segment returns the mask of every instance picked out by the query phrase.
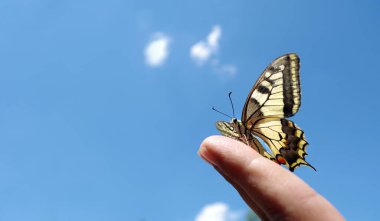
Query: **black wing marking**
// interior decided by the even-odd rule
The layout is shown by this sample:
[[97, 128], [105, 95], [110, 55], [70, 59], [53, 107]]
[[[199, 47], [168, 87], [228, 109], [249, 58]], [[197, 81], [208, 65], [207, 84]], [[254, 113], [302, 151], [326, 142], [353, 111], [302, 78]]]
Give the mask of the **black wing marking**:
[[301, 102], [301, 94], [299, 74], [299, 57], [295, 54], [286, 54], [274, 60], [264, 71], [253, 87], [248, 96], [245, 103], [242, 114], [242, 120], [249, 129], [252, 125], [249, 121], [253, 118], [264, 116], [274, 116], [282, 118], [293, 116], [299, 109]]
[[302, 164], [309, 166], [315, 170], [315, 168], [305, 161], [306, 151], [306, 147], [308, 144], [304, 135], [304, 132], [295, 124], [291, 121], [283, 118], [271, 117], [261, 117], [256, 120], [254, 125], [252, 129], [254, 134], [258, 136], [268, 145], [274, 156], [277, 161], [288, 166], [291, 171], [294, 171], [294, 167], [295, 168]]

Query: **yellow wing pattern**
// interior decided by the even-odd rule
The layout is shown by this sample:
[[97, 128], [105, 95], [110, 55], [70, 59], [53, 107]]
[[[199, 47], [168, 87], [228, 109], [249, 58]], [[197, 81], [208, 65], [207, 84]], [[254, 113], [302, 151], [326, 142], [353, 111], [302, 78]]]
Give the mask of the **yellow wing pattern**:
[[273, 154], [274, 160], [281, 164], [284, 164], [292, 171], [301, 164], [309, 166], [315, 170], [315, 168], [308, 163], [305, 159], [306, 151], [306, 147], [308, 143], [305, 138], [304, 133], [298, 126], [291, 121], [283, 118], [271, 117], [260, 117], [255, 123], [252, 129], [253, 133], [262, 139], [268, 146]]
[[286, 54], [276, 59], [267, 67], [253, 87], [246, 100], [246, 102], [242, 112], [242, 121], [247, 124], [248, 128], [251, 126], [250, 121], [254, 118], [262, 116], [266, 116], [289, 117], [294, 115], [299, 109], [301, 102], [301, 95], [299, 73], [299, 57], [295, 54]]

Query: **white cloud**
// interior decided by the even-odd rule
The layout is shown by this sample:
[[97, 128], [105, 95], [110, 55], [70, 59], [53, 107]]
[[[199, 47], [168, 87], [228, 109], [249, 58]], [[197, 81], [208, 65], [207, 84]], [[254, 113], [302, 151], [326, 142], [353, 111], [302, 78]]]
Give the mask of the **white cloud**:
[[205, 42], [199, 42], [192, 46], [191, 51], [191, 55], [194, 60], [199, 64], [201, 65], [202, 64], [210, 57], [211, 53], [211, 51], [208, 46]]
[[145, 48], [144, 55], [145, 53], [145, 60], [147, 64], [148, 65], [152, 67], [157, 67], [162, 65], [166, 60], [169, 54], [169, 47], [170, 41], [169, 37], [161, 33], [158, 33], [154, 34], [152, 39]]
[[196, 217], [195, 221], [235, 221], [241, 219], [244, 214], [241, 212], [231, 211], [228, 206], [228, 205], [222, 202], [218, 202], [204, 206], [200, 212]]
[[208, 35], [207, 37], [207, 41], [200, 41], [195, 44], [191, 47], [190, 54], [192, 58], [196, 61], [198, 65], [202, 65], [206, 62], [207, 62], [211, 55], [216, 53], [219, 47], [219, 40], [221, 36], [222, 32], [221, 27], [216, 25]]
[[226, 75], [232, 76], [236, 75], [237, 71], [237, 70], [236, 66], [229, 64], [225, 65], [223, 65], [219, 67], [217, 71], [223, 74], [227, 74]]
[[212, 61], [211, 59], [211, 64], [213, 68], [213, 69], [216, 73], [225, 75], [230, 76], [235, 76], [237, 72], [237, 67], [235, 65], [229, 64], [221, 64], [219, 60], [217, 59], [213, 59]]
[[219, 42], [222, 35], [222, 29], [220, 25], [215, 25], [207, 36], [206, 40], [200, 41], [193, 45], [190, 50], [190, 54], [191, 58], [195, 61], [198, 66], [202, 66], [210, 61], [211, 66], [216, 73], [231, 76], [235, 76], [237, 72], [237, 68], [231, 64], [224, 64], [219, 61], [216, 57], [219, 47]]
[[207, 41], [211, 48], [211, 49], [216, 50], [218, 48], [219, 44], [219, 38], [221, 37], [222, 31], [220, 26], [214, 26], [212, 31], [209, 34], [207, 38]]

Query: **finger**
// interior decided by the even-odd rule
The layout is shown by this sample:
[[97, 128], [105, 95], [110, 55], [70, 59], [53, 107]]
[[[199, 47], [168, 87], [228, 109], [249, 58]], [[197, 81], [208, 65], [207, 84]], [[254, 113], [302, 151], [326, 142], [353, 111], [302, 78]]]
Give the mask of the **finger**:
[[257, 205], [268, 215], [270, 219], [293, 220], [310, 220], [314, 219], [321, 220], [337, 220], [337, 218], [343, 219], [332, 205], [296, 176], [278, 165], [263, 157], [251, 148], [242, 143], [226, 137], [218, 136], [213, 136], [206, 139], [202, 144], [199, 153], [202, 157], [217, 167], [235, 183], [239, 185], [253, 202]]
[[225, 176], [224, 172], [215, 166], [213, 167], [232, 185], [238, 192], [243, 199], [252, 210], [260, 217], [262, 221], [268, 221], [269, 219], [263, 210], [254, 202], [252, 200], [244, 190], [234, 181], [226, 175]]

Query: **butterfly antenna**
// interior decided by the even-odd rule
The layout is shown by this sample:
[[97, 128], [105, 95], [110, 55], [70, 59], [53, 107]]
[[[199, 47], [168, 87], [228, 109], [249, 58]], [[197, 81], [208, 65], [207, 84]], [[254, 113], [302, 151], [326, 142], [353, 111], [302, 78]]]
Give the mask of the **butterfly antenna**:
[[212, 107], [212, 111], [213, 110], [221, 114], [230, 118], [232, 118], [232, 117], [218, 110], [214, 107]]
[[234, 118], [236, 118], [234, 107], [231, 96], [232, 92], [229, 92], [229, 98], [232, 108]]

